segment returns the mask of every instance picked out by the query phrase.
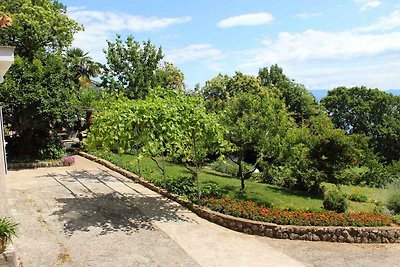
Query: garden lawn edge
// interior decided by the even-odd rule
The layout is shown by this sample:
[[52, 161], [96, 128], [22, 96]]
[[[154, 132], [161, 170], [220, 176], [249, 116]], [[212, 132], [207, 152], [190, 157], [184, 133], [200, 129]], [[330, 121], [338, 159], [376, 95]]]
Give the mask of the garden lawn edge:
[[102, 165], [136, 182], [149, 189], [174, 201], [185, 207], [204, 219], [235, 231], [253, 235], [265, 236], [271, 238], [296, 240], [315, 241], [337, 242], [344, 243], [400, 243], [400, 227], [396, 226], [378, 227], [354, 227], [312, 226], [280, 225], [269, 223], [245, 219], [223, 214], [195, 204], [167, 191], [140, 177], [108, 161], [84, 152], [78, 152], [79, 155]]

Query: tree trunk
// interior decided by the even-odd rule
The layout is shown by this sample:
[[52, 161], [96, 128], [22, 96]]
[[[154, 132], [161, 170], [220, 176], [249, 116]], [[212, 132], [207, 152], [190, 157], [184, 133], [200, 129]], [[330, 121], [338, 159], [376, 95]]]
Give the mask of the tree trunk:
[[196, 138], [196, 134], [194, 131], [194, 146], [195, 164], [196, 167], [195, 174], [197, 186], [198, 199], [200, 200], [201, 198], [201, 194], [199, 178], [199, 167], [197, 153]]
[[162, 160], [162, 167], [163, 171], [162, 171], [163, 173], [164, 183], [165, 189], [167, 184], [166, 176], [165, 161], [165, 156], [163, 153]]
[[240, 155], [238, 158], [237, 165], [238, 163], [239, 168], [238, 172], [238, 176], [241, 180], [241, 190], [244, 190], [245, 188], [245, 179], [243, 169], [243, 156]]

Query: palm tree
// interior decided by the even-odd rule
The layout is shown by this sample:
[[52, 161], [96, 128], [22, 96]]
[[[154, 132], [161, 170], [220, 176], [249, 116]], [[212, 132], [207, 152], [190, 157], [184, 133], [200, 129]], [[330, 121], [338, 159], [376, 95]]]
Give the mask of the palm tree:
[[82, 88], [88, 88], [91, 83], [91, 77], [97, 77], [100, 72], [100, 64], [96, 62], [86, 53], [82, 49], [78, 48], [70, 48], [66, 54], [68, 64], [69, 63], [70, 67], [75, 74], [75, 82]]

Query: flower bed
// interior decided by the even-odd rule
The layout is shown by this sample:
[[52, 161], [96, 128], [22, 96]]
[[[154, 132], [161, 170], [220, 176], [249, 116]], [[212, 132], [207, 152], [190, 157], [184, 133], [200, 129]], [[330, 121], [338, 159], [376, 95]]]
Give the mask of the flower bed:
[[330, 211], [322, 212], [300, 211], [294, 211], [274, 209], [259, 205], [254, 202], [228, 198], [217, 199], [212, 198], [208, 199], [203, 199], [201, 204], [215, 211], [225, 214], [252, 220], [274, 223], [281, 225], [319, 226], [356, 226], [360, 227], [383, 226], [390, 226], [393, 222], [392, 216], [373, 213], [347, 212], [349, 213], [338, 213]]

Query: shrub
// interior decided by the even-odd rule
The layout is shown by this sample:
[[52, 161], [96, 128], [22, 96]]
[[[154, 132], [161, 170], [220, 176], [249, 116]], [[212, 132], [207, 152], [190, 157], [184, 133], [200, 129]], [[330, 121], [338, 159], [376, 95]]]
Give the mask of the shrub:
[[204, 184], [201, 189], [201, 193], [202, 197], [207, 198], [212, 198], [210, 197], [218, 198], [222, 196], [222, 194], [219, 187], [216, 183], [208, 182]]
[[270, 166], [270, 167], [266, 169], [263, 173], [263, 182], [280, 186], [291, 188], [295, 187], [297, 181], [295, 177], [294, 178], [292, 169], [286, 166]]
[[359, 184], [363, 181], [365, 176], [369, 170], [367, 167], [363, 166], [364, 167], [352, 167], [341, 170], [336, 176], [336, 179], [339, 184]]
[[336, 189], [334, 190], [328, 191], [325, 195], [323, 202], [323, 207], [328, 210], [333, 211], [335, 211], [339, 213], [342, 213], [346, 211], [348, 207], [348, 203], [346, 197], [340, 190]]
[[252, 201], [247, 201], [229, 198], [217, 199], [212, 198], [208, 199], [203, 199], [202, 204], [215, 211], [230, 215], [248, 219], [284, 225], [318, 226], [356, 226], [360, 227], [365, 226], [389, 226], [393, 221], [392, 217], [388, 215], [383, 215], [370, 212], [364, 213], [357, 212], [339, 213], [332, 211], [317, 212], [297, 210], [282, 210], [269, 208], [263, 205], [260, 205]]
[[368, 200], [367, 196], [363, 194], [353, 193], [349, 196], [348, 195], [348, 199], [355, 202], [360, 202], [364, 203], [368, 201]]
[[397, 192], [393, 194], [388, 198], [387, 205], [388, 209], [398, 214], [400, 213], [400, 192]]
[[13, 237], [17, 237], [17, 233], [16, 228], [17, 224], [13, 224], [8, 218], [0, 218], [0, 252], [1, 254], [4, 250], [7, 244], [12, 243], [12, 239]]
[[194, 197], [195, 195], [196, 197], [196, 192], [197, 192], [195, 184], [192, 178], [193, 177], [183, 176], [178, 176], [178, 177], [171, 179], [167, 179], [166, 184], [166, 189], [170, 192], [179, 195], [183, 196], [187, 196], [189, 199]]

